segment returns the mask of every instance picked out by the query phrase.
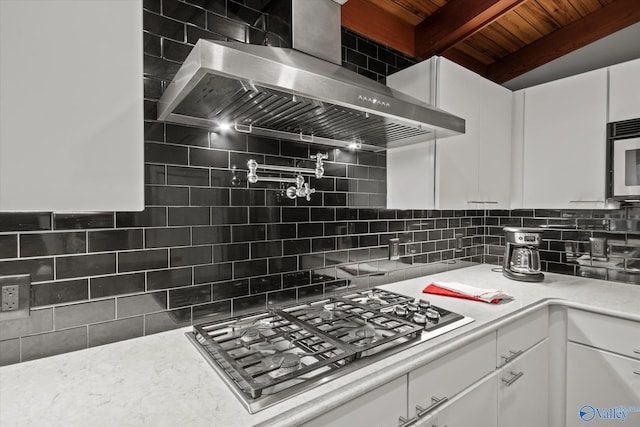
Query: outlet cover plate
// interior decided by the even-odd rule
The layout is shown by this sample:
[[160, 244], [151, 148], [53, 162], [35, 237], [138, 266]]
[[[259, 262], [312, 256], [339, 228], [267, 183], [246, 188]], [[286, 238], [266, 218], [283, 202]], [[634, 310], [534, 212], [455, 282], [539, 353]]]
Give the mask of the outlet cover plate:
[[27, 317], [30, 315], [30, 291], [31, 282], [30, 275], [23, 275], [0, 276], [0, 321], [8, 320]]
[[606, 238], [602, 237], [590, 237], [590, 253], [592, 258], [603, 259], [607, 259], [607, 249], [608, 243]]

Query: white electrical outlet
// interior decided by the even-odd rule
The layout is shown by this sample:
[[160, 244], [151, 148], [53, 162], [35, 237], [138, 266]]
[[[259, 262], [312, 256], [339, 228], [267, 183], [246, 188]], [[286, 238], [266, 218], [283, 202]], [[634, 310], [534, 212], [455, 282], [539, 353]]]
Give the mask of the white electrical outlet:
[[607, 239], [603, 237], [589, 237], [590, 243], [590, 251], [591, 257], [600, 258], [607, 258]]
[[30, 275], [16, 275], [12, 276], [0, 276], [0, 321], [26, 317], [30, 315], [30, 291], [31, 282]]
[[13, 311], [18, 309], [19, 305], [19, 286], [15, 285], [7, 285], [2, 287], [1, 294], [1, 306], [0, 311]]

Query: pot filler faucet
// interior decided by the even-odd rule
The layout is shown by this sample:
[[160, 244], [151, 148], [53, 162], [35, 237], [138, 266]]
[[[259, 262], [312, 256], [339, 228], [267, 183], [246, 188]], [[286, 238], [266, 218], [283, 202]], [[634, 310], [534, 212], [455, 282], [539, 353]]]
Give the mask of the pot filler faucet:
[[[296, 185], [287, 188], [285, 192], [288, 198], [293, 199], [297, 197], [303, 197], [310, 202], [311, 196], [316, 190], [310, 187], [302, 174], [312, 174], [317, 178], [322, 178], [324, 174], [323, 160], [328, 158], [328, 154], [318, 152], [309, 159], [316, 159], [316, 164], [315, 169], [287, 166], [259, 164], [255, 160], [251, 159], [246, 163], [248, 168], [247, 177], [248, 182], [253, 184], [259, 181], [270, 182], [292, 183]], [[258, 177], [257, 172], [257, 168], [268, 170], [283, 172], [290, 172], [296, 174], [294, 178], [286, 177]]]

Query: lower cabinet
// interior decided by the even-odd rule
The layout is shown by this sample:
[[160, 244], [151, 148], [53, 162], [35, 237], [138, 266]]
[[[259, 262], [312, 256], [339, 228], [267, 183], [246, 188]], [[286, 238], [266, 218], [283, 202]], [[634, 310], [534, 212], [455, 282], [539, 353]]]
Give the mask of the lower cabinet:
[[548, 339], [544, 339], [513, 361], [503, 366], [498, 372], [498, 425], [502, 427], [516, 426], [521, 427], [537, 427], [549, 425], [548, 394], [549, 383], [548, 378], [549, 367], [548, 346]]
[[493, 373], [483, 379], [467, 389], [429, 416], [421, 419], [414, 425], [428, 427], [466, 427], [470, 426], [479, 427], [493, 427], [498, 426], [498, 415], [497, 411], [498, 403], [498, 377], [497, 373]]
[[572, 342], [568, 342], [567, 347], [567, 398], [566, 427], [584, 426], [587, 422], [589, 426], [631, 425], [636, 426], [640, 425], [640, 360]]
[[318, 427], [322, 426], [339, 427], [368, 426], [375, 427], [397, 427], [399, 423], [399, 418], [407, 416], [407, 377], [403, 376], [346, 403], [302, 425], [306, 427]]

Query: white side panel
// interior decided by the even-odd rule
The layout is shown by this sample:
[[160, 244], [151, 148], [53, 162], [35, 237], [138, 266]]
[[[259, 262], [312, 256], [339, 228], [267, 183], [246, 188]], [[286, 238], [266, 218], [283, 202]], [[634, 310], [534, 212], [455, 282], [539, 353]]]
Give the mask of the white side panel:
[[436, 105], [435, 94], [435, 82], [438, 57], [433, 57], [386, 77], [387, 86], [391, 88], [399, 91], [419, 100], [432, 105]]
[[387, 209], [434, 209], [434, 179], [435, 157], [435, 141], [430, 141], [419, 144], [387, 150]]
[[640, 118], [640, 59], [637, 59], [609, 67], [609, 122]]
[[143, 206], [143, 86], [142, 0], [96, 0], [86, 1], [64, 0], [1, 0], [0, 5], [0, 93], [0, 210], [49, 211], [141, 210]]
[[[387, 209], [434, 209], [435, 163], [435, 144], [433, 140], [409, 146], [387, 150]], [[435, 76], [438, 57], [433, 57], [387, 77], [387, 86], [427, 103], [435, 105]]]

